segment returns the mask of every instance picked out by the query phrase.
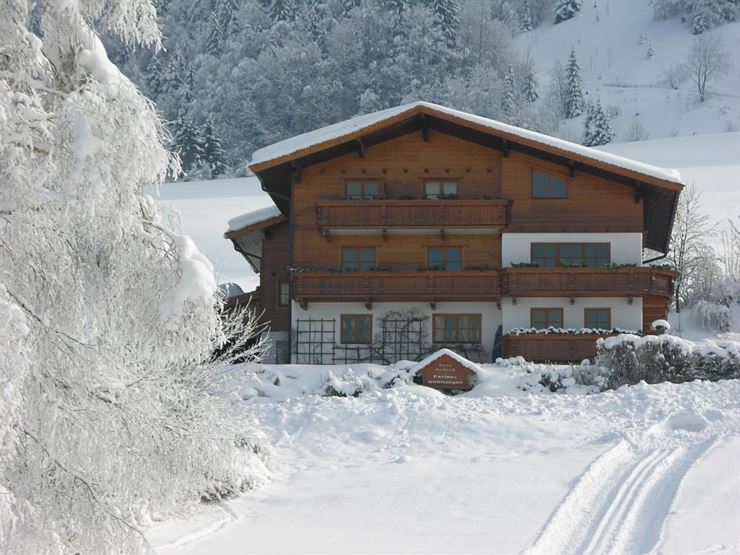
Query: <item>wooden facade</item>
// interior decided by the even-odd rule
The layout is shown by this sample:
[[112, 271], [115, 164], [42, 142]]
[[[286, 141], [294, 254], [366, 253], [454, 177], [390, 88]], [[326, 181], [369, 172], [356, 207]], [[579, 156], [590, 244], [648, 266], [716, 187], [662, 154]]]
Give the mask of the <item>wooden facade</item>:
[[[487, 128], [482, 122], [423, 105], [345, 134], [327, 138], [250, 166], [285, 217], [262, 229], [260, 301], [274, 329], [291, 330], [291, 308], [279, 305], [280, 283], [290, 283], [290, 297], [305, 313], [315, 303], [362, 303], [369, 311], [375, 303], [424, 303], [433, 310], [438, 302], [484, 302], [501, 304], [502, 298], [566, 298], [584, 297], [642, 299], [642, 325], [646, 331], [653, 320], [665, 316], [672, 291], [673, 272], [647, 267], [584, 268], [505, 268], [502, 259], [502, 237], [509, 233], [594, 234], [587, 242], [598, 242], [601, 233], [641, 234], [646, 247], [665, 252], [680, 184], [649, 173], [616, 165], [579, 147], [568, 151], [523, 133]], [[504, 354], [542, 360], [575, 360], [592, 354], [588, 336], [534, 335], [504, 337]], [[566, 193], [555, 199], [533, 195], [533, 172], [543, 173], [566, 183]], [[440, 271], [431, 264], [431, 249], [458, 249], [455, 270]], [[358, 272], [343, 266], [343, 249], [362, 250], [371, 260]], [[430, 197], [429, 186], [437, 182], [450, 184], [451, 194]], [[234, 231], [229, 238], [237, 243], [241, 231]]]

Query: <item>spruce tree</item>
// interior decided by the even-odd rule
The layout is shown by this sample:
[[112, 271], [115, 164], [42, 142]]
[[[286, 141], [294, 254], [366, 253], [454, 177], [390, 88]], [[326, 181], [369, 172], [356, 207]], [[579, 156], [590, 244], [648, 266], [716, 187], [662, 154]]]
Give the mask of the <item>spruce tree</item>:
[[615, 135], [611, 123], [611, 119], [608, 114], [604, 111], [599, 100], [594, 108], [589, 110], [589, 113], [585, 123], [584, 146], [597, 146], [604, 145], [612, 141]]
[[581, 6], [581, 0], [558, 0], [556, 11], [555, 24], [568, 20], [572, 18], [579, 13]]
[[502, 111], [508, 116], [514, 115], [517, 111], [516, 85], [513, 65], [509, 64], [505, 75], [504, 84], [504, 88], [502, 98]]
[[293, 21], [295, 18], [297, 10], [294, 0], [273, 0], [268, 9], [268, 12], [273, 22], [284, 21]]
[[457, 43], [460, 24], [460, 6], [458, 0], [432, 0], [430, 5], [435, 16], [435, 21], [441, 30], [445, 38], [445, 44], [452, 49]]
[[539, 97], [537, 80], [533, 68], [528, 68], [525, 78], [522, 84], [521, 95], [527, 102], [532, 103], [536, 102]]
[[186, 175], [201, 167], [204, 161], [203, 145], [203, 141], [197, 129], [190, 118], [184, 110], [180, 110], [177, 118], [173, 125], [175, 129], [174, 132], [171, 146], [173, 150], [179, 153], [183, 173]]
[[209, 119], [201, 131], [202, 143], [203, 162], [209, 171], [210, 177], [213, 178], [223, 174], [226, 168], [225, 161], [225, 157], [221, 142], [214, 129], [211, 121]]
[[211, 11], [209, 19], [209, 31], [206, 40], [205, 49], [207, 53], [217, 57], [221, 52], [224, 36], [222, 27], [218, 17], [215, 11]]
[[529, 3], [525, 2], [520, 13], [520, 31], [524, 32], [531, 31], [533, 26], [532, 21], [531, 10], [530, 12]]
[[584, 99], [582, 87], [583, 87], [580, 72], [580, 67], [578, 64], [574, 48], [572, 48], [566, 69], [566, 95], [565, 116], [570, 119], [578, 116], [582, 114], [584, 106]]

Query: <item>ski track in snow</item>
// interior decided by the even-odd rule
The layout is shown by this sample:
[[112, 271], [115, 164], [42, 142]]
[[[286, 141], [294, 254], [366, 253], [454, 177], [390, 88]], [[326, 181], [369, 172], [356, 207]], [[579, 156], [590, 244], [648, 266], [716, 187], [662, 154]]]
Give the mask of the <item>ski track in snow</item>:
[[690, 468], [708, 451], [719, 437], [715, 435], [693, 443], [683, 444], [667, 441], [665, 446], [640, 446], [624, 438], [593, 462], [583, 474], [550, 518], [533, 546], [523, 553], [527, 555], [562, 553], [592, 554], [615, 553], [646, 553], [655, 549], [660, 541], [663, 524], [670, 511], [680, 484]]

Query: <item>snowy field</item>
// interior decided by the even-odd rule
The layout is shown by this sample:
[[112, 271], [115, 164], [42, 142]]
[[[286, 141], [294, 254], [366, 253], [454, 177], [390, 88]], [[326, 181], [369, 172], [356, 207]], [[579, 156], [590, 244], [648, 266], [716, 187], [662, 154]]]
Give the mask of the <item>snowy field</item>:
[[[329, 369], [316, 367], [265, 367], [265, 375], [244, 390], [252, 397], [246, 402], [275, 446], [272, 483], [231, 501], [211, 507], [190, 519], [160, 524], [147, 534], [158, 554], [315, 553], [534, 553], [740, 553], [740, 475], [735, 471], [740, 455], [740, 381], [635, 386], [600, 394], [554, 394], [544, 391], [518, 366], [489, 366], [483, 386], [452, 398], [421, 386], [407, 385], [371, 391], [358, 397], [321, 397], [313, 394]], [[341, 378], [347, 367], [330, 369]], [[282, 377], [280, 386], [271, 385], [276, 376]]]
[[208, 257], [215, 267], [218, 282], [236, 282], [246, 291], [253, 290], [258, 284], [259, 280], [242, 256], [233, 249], [232, 243], [222, 237], [228, 226], [228, 220], [243, 213], [265, 207], [273, 204], [269, 196], [261, 190], [259, 181], [255, 178], [235, 178], [218, 180], [169, 183], [160, 186], [158, 191], [152, 190], [148, 191], [155, 199], [164, 212], [166, 218], [174, 218], [176, 228], [180, 228], [195, 241], [200, 250]]

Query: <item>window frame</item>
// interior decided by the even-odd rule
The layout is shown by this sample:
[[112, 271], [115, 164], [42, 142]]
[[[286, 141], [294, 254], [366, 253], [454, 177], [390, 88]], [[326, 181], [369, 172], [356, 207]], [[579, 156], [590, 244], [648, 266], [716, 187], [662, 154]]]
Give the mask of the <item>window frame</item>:
[[[369, 271], [369, 268], [363, 270], [361, 266], [362, 263], [361, 250], [369, 250], [373, 252], [373, 262], [370, 267], [378, 267], [378, 249], [374, 246], [355, 246], [349, 245], [340, 247], [339, 252], [339, 266], [342, 270], [349, 271]], [[344, 256], [345, 250], [353, 249], [357, 251], [357, 255], [355, 260], [357, 267], [353, 269], [345, 267], [344, 262], [345, 258]]]
[[[530, 307], [530, 327], [537, 329], [546, 329], [550, 327], [557, 328], [564, 328], [564, 309], [561, 307]], [[545, 311], [546, 315], [544, 320], [546, 323], [542, 326], [536, 326], [534, 323], [534, 311]], [[551, 311], [555, 311], [559, 313], [560, 317], [560, 325], [554, 325], [550, 323], [549, 312]]]
[[[436, 313], [432, 315], [432, 344], [482, 344], [483, 331], [482, 324], [482, 313]], [[460, 324], [460, 318], [465, 317], [477, 322], [477, 328], [470, 326], [467, 327], [468, 332], [477, 329], [478, 336], [477, 340], [470, 340], [464, 341], [460, 339]], [[450, 317], [456, 318], [455, 333], [455, 338], [450, 340], [446, 339], [444, 323]], [[438, 340], [437, 335], [439, 328], [437, 324], [437, 318], [443, 318], [442, 330], [443, 338]]]
[[[340, 344], [345, 345], [368, 345], [372, 344], [373, 317], [372, 314], [340, 314]], [[356, 323], [351, 324], [351, 332], [353, 336], [350, 338], [345, 337], [345, 320], [350, 320], [355, 323], [359, 320], [368, 320], [368, 341], [353, 341], [359, 337], [357, 337], [358, 329]], [[352, 339], [349, 341], [345, 340], [347, 339]]]
[[[459, 190], [460, 180], [456, 178], [424, 178], [422, 182], [422, 190], [423, 198], [427, 200], [445, 200], [440, 196], [448, 195], [448, 193], [444, 193], [444, 184], [449, 183], [453, 183], [455, 187], [455, 192], [450, 194], [457, 198], [460, 196]], [[436, 196], [430, 196], [427, 192], [427, 184], [436, 183], [440, 186], [439, 190], [436, 194]]]
[[[443, 253], [443, 268], [436, 271], [462, 271], [464, 268], [464, 246], [453, 245], [447, 246], [433, 245], [431, 246], [427, 246], [427, 254], [426, 258], [427, 268], [432, 268], [430, 261], [430, 251], [433, 249], [442, 249]], [[459, 270], [452, 270], [448, 269], [448, 250], [455, 249], [459, 250], [460, 254], [459, 262], [460, 266]]]
[[[356, 201], [361, 200], [380, 200], [384, 198], [385, 186], [385, 180], [378, 178], [373, 178], [364, 177], [360, 178], [346, 178], [344, 181], [344, 199]], [[350, 198], [348, 188], [350, 182], [359, 182], [361, 185], [361, 193], [360, 198]], [[378, 183], [378, 193], [376, 198], [370, 198], [366, 197], [365, 188], [367, 182]]]
[[[569, 181], [567, 177], [562, 174], [556, 172], [544, 170], [539, 168], [531, 168], [530, 177], [530, 194], [532, 199], [539, 200], [567, 200], [569, 197]], [[549, 192], [551, 190], [551, 186], [548, 181], [553, 178], [563, 181], [565, 185], [564, 196], [559, 196], [545, 195], [543, 196], [535, 194], [535, 172], [543, 175], [548, 179], [547, 188]]]
[[[277, 303], [276, 303], [279, 308], [284, 308], [290, 306], [290, 283], [286, 281], [278, 281], [276, 285], [277, 285]], [[283, 297], [282, 292], [283, 294], [282, 287], [286, 286], [287, 302], [283, 303]]]
[[[599, 329], [612, 329], [611, 307], [585, 307], [584, 310], [584, 315], [583, 324], [584, 328]], [[606, 311], [607, 317], [607, 326], [594, 326], [588, 325], [588, 314], [593, 311]]]
[[[583, 248], [583, 254], [582, 258], [585, 268], [602, 268], [608, 266], [612, 262], [611, 251], [611, 242], [532, 242], [530, 245], [530, 263], [535, 263], [535, 258], [534, 251], [536, 246], [551, 247], [555, 247], [555, 266], [540, 265], [540, 267], [550, 267], [555, 268], [562, 267], [562, 262], [563, 258], [561, 253], [563, 246], [573, 247], [575, 246]], [[586, 248], [590, 246], [606, 247], [607, 259], [606, 264], [602, 266], [589, 266], [585, 265], [585, 260], [592, 257], [586, 257]]]

